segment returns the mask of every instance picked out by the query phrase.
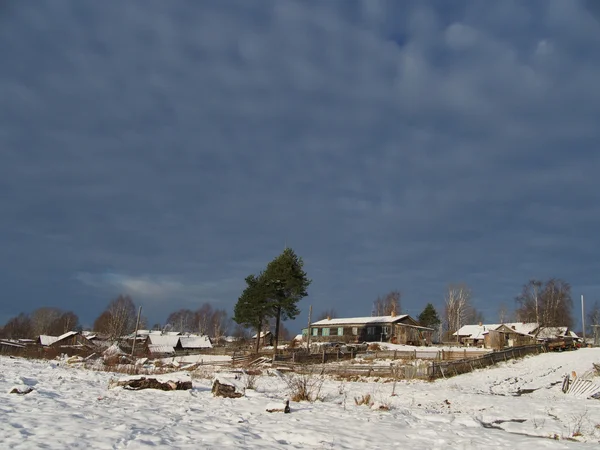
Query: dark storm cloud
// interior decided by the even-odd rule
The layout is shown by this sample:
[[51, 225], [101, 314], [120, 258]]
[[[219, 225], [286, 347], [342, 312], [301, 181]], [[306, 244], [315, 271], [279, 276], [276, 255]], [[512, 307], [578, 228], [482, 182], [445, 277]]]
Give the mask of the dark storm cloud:
[[493, 320], [499, 302], [511, 303], [521, 284], [531, 277], [561, 276], [591, 295], [600, 295], [596, 276], [599, 218], [597, 185], [600, 102], [600, 24], [582, 2], [520, 2], [390, 2], [358, 2], [126, 2], [60, 1], [35, 4], [13, 3], [0, 11], [0, 140], [1, 246], [5, 250], [0, 267], [6, 298], [0, 312], [6, 316], [49, 303], [73, 309], [91, 321], [115, 292], [128, 291], [160, 321], [172, 309], [208, 300], [231, 308], [248, 273], [257, 271], [288, 243], [304, 257], [313, 282], [310, 301], [317, 310], [332, 306], [349, 314], [369, 314], [372, 298], [391, 289], [401, 289], [408, 312], [417, 314], [426, 300], [440, 304], [446, 283], [464, 280], [472, 286], [479, 306]]

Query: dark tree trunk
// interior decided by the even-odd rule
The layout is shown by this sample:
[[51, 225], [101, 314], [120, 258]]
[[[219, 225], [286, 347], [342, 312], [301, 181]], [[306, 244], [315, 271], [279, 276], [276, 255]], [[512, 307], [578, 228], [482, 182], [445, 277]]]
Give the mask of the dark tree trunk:
[[277, 352], [279, 336], [280, 320], [281, 312], [281, 308], [279, 305], [277, 308], [276, 322], [275, 329], [274, 351], [274, 356]]
[[256, 347], [256, 351], [257, 355], [259, 353], [261, 336], [262, 328], [262, 320], [259, 320], [258, 328], [257, 332]]

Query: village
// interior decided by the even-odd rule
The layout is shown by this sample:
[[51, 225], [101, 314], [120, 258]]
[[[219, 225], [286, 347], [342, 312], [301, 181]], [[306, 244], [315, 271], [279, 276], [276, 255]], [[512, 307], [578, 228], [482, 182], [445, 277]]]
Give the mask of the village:
[[280, 343], [276, 352], [273, 346], [273, 335], [271, 331], [261, 332], [258, 343], [256, 333], [249, 340], [226, 335], [219, 338], [194, 333], [141, 329], [115, 339], [93, 331], [70, 331], [58, 336], [41, 335], [34, 339], [0, 339], [0, 354], [49, 359], [65, 356], [89, 361], [111, 357], [112, 362], [117, 354], [122, 364], [149, 364], [155, 361], [175, 361], [184, 357], [196, 364], [200, 361], [211, 364], [218, 360], [221, 365], [253, 365], [283, 367], [292, 370], [311, 364], [318, 364], [361, 361], [353, 366], [353, 371], [360, 367], [364, 373], [383, 373], [373, 369], [375, 360], [388, 359], [398, 362], [405, 360], [429, 361], [428, 370], [420, 371], [422, 378], [435, 377], [434, 361], [462, 361], [504, 351], [518, 349], [529, 353], [533, 348], [537, 352], [573, 350], [594, 344], [592, 340], [586, 342], [568, 327], [541, 327], [536, 323], [468, 324], [453, 332], [451, 342], [438, 342], [435, 329], [422, 325], [408, 314], [391, 314], [386, 316], [350, 317], [346, 318], [330, 317], [316, 321], [290, 341]]

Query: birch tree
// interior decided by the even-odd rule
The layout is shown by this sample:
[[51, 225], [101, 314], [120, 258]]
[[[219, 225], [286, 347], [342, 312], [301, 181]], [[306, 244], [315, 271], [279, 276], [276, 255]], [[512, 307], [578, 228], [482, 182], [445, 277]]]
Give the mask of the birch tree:
[[446, 327], [450, 336], [461, 328], [461, 326], [465, 324], [469, 313], [472, 307], [471, 304], [471, 290], [464, 284], [459, 284], [457, 285], [450, 285], [447, 290], [445, 297], [445, 315]]

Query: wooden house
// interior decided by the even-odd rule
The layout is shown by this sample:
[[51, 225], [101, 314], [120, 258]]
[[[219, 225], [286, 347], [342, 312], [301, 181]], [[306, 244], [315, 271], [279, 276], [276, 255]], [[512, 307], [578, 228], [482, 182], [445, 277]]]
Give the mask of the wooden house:
[[310, 342], [342, 342], [346, 343], [363, 342], [386, 342], [411, 345], [430, 345], [434, 329], [420, 326], [418, 322], [407, 314], [383, 316], [346, 318], [328, 318], [312, 323], [309, 329], [302, 330], [304, 335], [310, 334]]
[[47, 351], [51, 350], [55, 350], [61, 353], [65, 353], [69, 355], [90, 353], [96, 350], [96, 346], [81, 333], [76, 331], [71, 331], [59, 336], [40, 335], [38, 338], [39, 345]]

